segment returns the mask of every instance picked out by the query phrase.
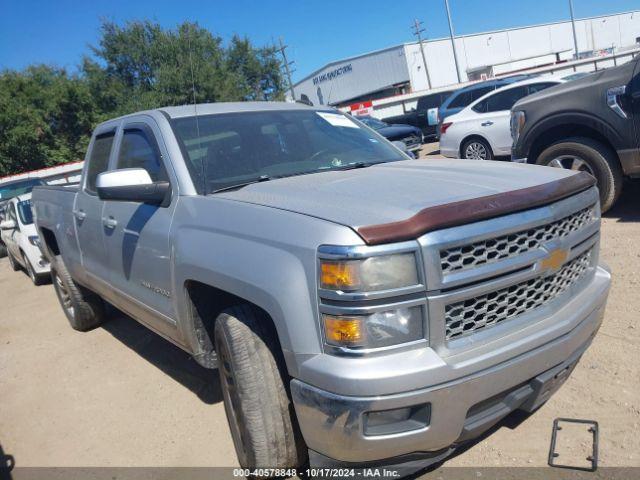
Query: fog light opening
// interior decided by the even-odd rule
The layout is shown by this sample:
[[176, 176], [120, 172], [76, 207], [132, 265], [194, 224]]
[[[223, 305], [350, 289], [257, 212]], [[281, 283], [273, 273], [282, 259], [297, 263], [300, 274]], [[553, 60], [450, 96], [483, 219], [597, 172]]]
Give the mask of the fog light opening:
[[364, 415], [364, 434], [368, 436], [388, 435], [426, 428], [430, 423], [431, 407], [430, 403], [379, 411], [366, 412]]

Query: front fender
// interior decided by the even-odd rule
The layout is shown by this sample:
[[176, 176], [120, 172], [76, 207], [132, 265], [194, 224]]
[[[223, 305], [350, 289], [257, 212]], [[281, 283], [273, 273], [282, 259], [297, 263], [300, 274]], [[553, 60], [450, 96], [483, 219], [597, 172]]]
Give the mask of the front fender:
[[297, 371], [297, 364], [290, 359], [322, 353], [322, 346], [318, 315], [316, 286], [317, 266], [317, 247], [322, 244], [362, 244], [362, 240], [351, 229], [315, 218], [277, 209], [234, 201], [213, 199], [206, 197], [192, 197], [181, 202], [175, 218], [180, 224], [173, 227], [173, 243], [175, 298], [179, 329], [194, 353], [200, 348], [185, 286], [187, 281], [197, 281], [237, 296], [265, 310], [273, 320], [290, 372]]
[[597, 132], [609, 140], [616, 150], [624, 143], [623, 139], [620, 134], [622, 130], [613, 125], [607, 120], [589, 113], [577, 111], [571, 111], [545, 116], [535, 122], [525, 134], [521, 141], [525, 152], [530, 152], [533, 145], [546, 132], [559, 127], [565, 127], [574, 125], [588, 128]]

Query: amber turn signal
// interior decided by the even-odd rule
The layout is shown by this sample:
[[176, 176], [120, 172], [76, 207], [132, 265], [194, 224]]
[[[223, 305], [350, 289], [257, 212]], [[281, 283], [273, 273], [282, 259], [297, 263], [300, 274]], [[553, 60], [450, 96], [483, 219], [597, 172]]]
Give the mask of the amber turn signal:
[[359, 280], [358, 269], [355, 262], [341, 262], [323, 261], [321, 264], [321, 284], [322, 288], [336, 290], [351, 290], [358, 286], [360, 282]]
[[323, 315], [326, 339], [327, 343], [334, 345], [351, 347], [363, 345], [364, 341], [364, 331], [363, 318], [341, 316]]

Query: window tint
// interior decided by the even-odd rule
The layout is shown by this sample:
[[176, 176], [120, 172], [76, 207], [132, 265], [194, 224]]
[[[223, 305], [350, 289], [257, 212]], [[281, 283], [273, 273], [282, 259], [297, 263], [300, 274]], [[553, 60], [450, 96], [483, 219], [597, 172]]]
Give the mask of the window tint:
[[24, 201], [18, 202], [17, 207], [21, 222], [25, 225], [29, 225], [33, 224], [33, 215], [31, 205], [32, 204], [31, 200], [26, 200]]
[[96, 181], [98, 174], [99, 174], [107, 170], [108, 166], [109, 157], [114, 138], [115, 132], [111, 132], [96, 137], [91, 151], [87, 173], [86, 190], [90, 192], [96, 192]]
[[539, 91], [543, 90], [552, 86], [556, 85], [556, 83], [550, 82], [543, 82], [545, 83], [540, 83], [532, 84], [528, 86], [528, 93], [529, 95]]
[[441, 94], [434, 94], [432, 95], [425, 96], [418, 99], [417, 110], [421, 111], [440, 106]]
[[150, 139], [142, 129], [125, 129], [119, 153], [117, 164], [117, 169], [132, 168], [144, 168], [148, 173], [153, 181], [167, 181], [168, 177], [154, 140]]
[[518, 87], [499, 92], [486, 99], [486, 112], [492, 112], [508, 110], [520, 99], [527, 95], [527, 89], [526, 85], [521, 87]]
[[496, 89], [495, 88], [494, 86], [487, 86], [489, 87], [484, 87], [472, 90], [470, 93], [471, 93], [471, 101], [474, 101], [480, 98], [486, 94]]
[[467, 91], [468, 92], [462, 92], [455, 96], [447, 108], [462, 108], [468, 105], [473, 101], [472, 99], [471, 92]]

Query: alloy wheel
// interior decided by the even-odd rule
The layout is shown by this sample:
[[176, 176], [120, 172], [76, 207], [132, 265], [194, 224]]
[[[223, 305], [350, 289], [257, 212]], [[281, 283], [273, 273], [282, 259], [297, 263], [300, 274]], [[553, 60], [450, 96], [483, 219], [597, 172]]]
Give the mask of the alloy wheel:
[[487, 149], [482, 143], [478, 142], [471, 142], [466, 146], [465, 151], [465, 159], [472, 159], [485, 160], [487, 157]]
[[64, 283], [57, 273], [54, 273], [54, 285], [59, 295], [61, 303], [66, 312], [73, 318], [74, 316], [74, 309], [70, 294]]
[[551, 160], [548, 164], [548, 166], [559, 168], [563, 168], [572, 170], [577, 171], [585, 171], [594, 177], [594, 172], [586, 161], [574, 155], [561, 155]]

